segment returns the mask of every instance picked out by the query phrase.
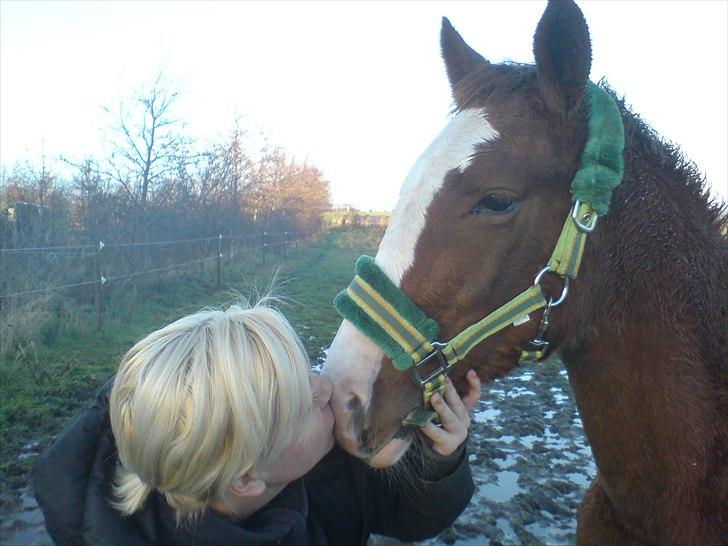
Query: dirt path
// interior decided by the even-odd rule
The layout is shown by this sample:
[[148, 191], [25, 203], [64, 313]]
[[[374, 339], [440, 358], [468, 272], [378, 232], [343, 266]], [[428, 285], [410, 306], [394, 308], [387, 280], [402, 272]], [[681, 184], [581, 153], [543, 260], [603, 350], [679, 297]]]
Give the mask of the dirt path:
[[[435, 539], [420, 544], [428, 546], [455, 544], [464, 546], [499, 545], [531, 545], [574, 544], [576, 510], [586, 488], [595, 474], [595, 468], [589, 447], [585, 443], [580, 419], [577, 414], [564, 370], [552, 363], [542, 367], [527, 367], [516, 370], [509, 376], [493, 383], [486, 391], [476, 407], [470, 437], [470, 460], [477, 489], [471, 504], [453, 526]], [[4, 546], [47, 546], [53, 544], [44, 529], [42, 516], [29, 488], [17, 492], [12, 513], [3, 515], [0, 527], [0, 543]]]

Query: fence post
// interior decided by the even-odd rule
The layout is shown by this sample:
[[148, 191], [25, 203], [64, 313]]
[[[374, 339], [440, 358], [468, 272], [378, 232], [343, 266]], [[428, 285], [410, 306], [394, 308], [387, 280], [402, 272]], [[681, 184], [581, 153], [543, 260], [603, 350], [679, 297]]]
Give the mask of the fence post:
[[220, 288], [221, 286], [221, 262], [223, 254], [222, 253], [222, 234], [219, 234], [218, 239], [217, 267], [217, 287]]
[[266, 263], [266, 257], [268, 242], [267, 244], [268, 239], [267, 232], [263, 232], [263, 244], [262, 248], [263, 256], [263, 265], [267, 264]]
[[105, 247], [103, 241], [99, 241], [97, 251], [96, 249], [95, 264], [95, 277], [98, 281], [93, 285], [95, 289], [96, 325], [97, 331], [100, 330], [103, 324], [103, 313], [102, 290], [103, 279], [101, 271], [101, 250]]
[[298, 244], [299, 234], [296, 230], [296, 232], [294, 232], [294, 250], [297, 254], [298, 250]]
[[284, 231], [283, 253], [283, 257], [284, 259], [286, 258], [286, 254], [288, 241], [288, 235], [287, 231]]

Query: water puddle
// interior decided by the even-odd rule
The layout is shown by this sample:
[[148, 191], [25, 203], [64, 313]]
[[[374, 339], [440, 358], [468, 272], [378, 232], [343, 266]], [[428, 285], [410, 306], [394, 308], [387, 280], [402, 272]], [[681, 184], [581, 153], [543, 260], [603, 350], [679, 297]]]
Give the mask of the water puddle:
[[536, 393], [530, 390], [520, 387], [516, 387], [509, 392], [508, 392], [507, 396], [511, 398], [516, 398], [522, 396], [535, 396]]
[[569, 480], [585, 489], [590, 485], [591, 481], [588, 476], [580, 473], [569, 473], [565, 475]]
[[523, 436], [519, 439], [522, 445], [528, 449], [532, 449], [534, 441], [540, 440], [540, 437], [533, 435], [525, 435], [527, 436]]
[[485, 409], [487, 410], [475, 411], [473, 415], [474, 421], [480, 423], [485, 423], [493, 420], [501, 414], [501, 410], [495, 409]]
[[510, 524], [506, 519], [502, 518], [498, 518], [496, 522], [496, 527], [501, 530], [505, 534], [503, 544], [516, 544], [520, 543], [518, 537]]
[[525, 525], [524, 529], [547, 544], [551, 545], [564, 544], [569, 544], [573, 541], [569, 541], [568, 532], [553, 526], [537, 522]]
[[512, 466], [517, 462], [518, 458], [517, 456], [512, 454], [508, 454], [505, 458], [495, 458], [494, 460], [500, 469], [504, 470]]
[[505, 502], [509, 500], [518, 493], [522, 493], [524, 490], [518, 486], [517, 482], [518, 478], [518, 473], [506, 470], [498, 473], [497, 478], [497, 484], [489, 483], [485, 484], [483, 494], [488, 498], [496, 502]]
[[563, 394], [563, 391], [558, 387], [550, 387], [550, 391], [556, 403], [561, 404], [569, 400], [569, 397]]

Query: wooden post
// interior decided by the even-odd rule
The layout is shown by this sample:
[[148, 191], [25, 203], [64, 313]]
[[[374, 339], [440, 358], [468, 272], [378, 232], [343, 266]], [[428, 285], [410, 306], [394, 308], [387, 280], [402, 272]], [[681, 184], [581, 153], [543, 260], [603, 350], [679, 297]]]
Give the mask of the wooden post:
[[216, 269], [217, 287], [220, 288], [221, 286], [221, 263], [223, 254], [222, 253], [222, 234], [219, 234], [218, 241], [217, 265]]
[[105, 245], [104, 245], [103, 241], [99, 241], [97, 251], [96, 249], [95, 264], [95, 277], [97, 281], [93, 286], [95, 287], [96, 326], [97, 331], [100, 330], [103, 324], [103, 313], [102, 290], [102, 285], [105, 279], [102, 277], [101, 268], [101, 251]]

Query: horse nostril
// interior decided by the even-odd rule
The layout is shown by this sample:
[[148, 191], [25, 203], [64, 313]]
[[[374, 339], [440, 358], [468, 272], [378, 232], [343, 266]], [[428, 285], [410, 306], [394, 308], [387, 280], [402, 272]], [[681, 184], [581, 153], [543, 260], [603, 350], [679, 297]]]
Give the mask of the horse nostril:
[[366, 410], [360, 397], [356, 395], [353, 395], [346, 404], [347, 410], [351, 412], [351, 419], [349, 425], [349, 431], [356, 434], [356, 433], [364, 428], [366, 417]]
[[347, 410], [354, 412], [363, 410], [362, 409], [362, 405], [361, 401], [358, 396], [354, 395], [347, 403], [346, 406]]

